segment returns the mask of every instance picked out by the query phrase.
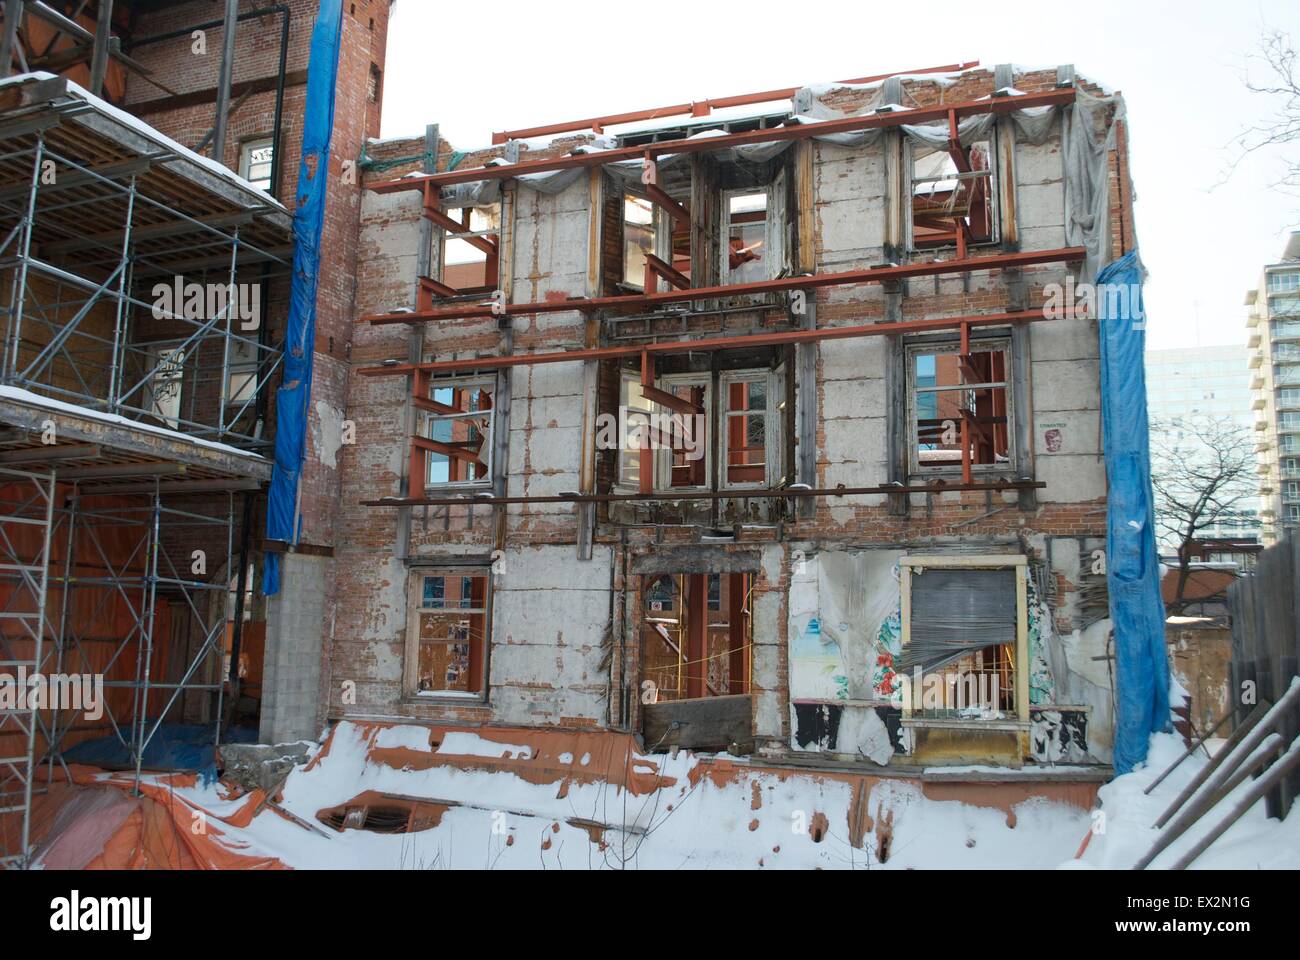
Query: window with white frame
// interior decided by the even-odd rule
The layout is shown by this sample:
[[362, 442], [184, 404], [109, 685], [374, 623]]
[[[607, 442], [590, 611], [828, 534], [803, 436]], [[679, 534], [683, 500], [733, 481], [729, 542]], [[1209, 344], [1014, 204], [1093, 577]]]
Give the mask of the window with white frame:
[[225, 403], [229, 406], [243, 407], [252, 402], [256, 393], [259, 370], [258, 346], [255, 342], [241, 338], [230, 340], [225, 386]]
[[425, 455], [426, 485], [432, 488], [491, 483], [492, 438], [495, 419], [494, 400], [495, 381], [491, 378], [432, 382], [427, 402], [420, 404], [423, 423], [421, 448]]
[[910, 446], [910, 468], [913, 473], [961, 470], [965, 448], [973, 469], [986, 471], [1010, 467], [1014, 462], [1010, 372], [1012, 350], [1008, 340], [978, 340], [971, 343], [969, 355], [962, 356], [959, 342], [920, 344], [908, 347], [908, 394], [912, 439]]
[[657, 404], [645, 398], [639, 377], [634, 375], [624, 375], [621, 380], [620, 395], [620, 409], [625, 412], [623, 422], [627, 427], [620, 438], [618, 470], [618, 485], [637, 490], [640, 484], [642, 432], [649, 429], [650, 416], [657, 411]]
[[749, 283], [774, 278], [781, 259], [780, 250], [774, 249], [780, 234], [769, 221], [769, 207], [772, 197], [771, 187], [724, 191], [722, 206], [724, 220], [722, 233], [723, 241], [721, 275], [725, 284]]
[[408, 630], [406, 675], [408, 694], [420, 697], [460, 697], [481, 698], [485, 691], [486, 665], [490, 635], [492, 585], [490, 567], [470, 567], [415, 571], [412, 575], [412, 592]]
[[267, 137], [246, 141], [241, 148], [239, 175], [259, 189], [269, 193], [272, 185], [271, 180], [274, 155], [274, 138]]

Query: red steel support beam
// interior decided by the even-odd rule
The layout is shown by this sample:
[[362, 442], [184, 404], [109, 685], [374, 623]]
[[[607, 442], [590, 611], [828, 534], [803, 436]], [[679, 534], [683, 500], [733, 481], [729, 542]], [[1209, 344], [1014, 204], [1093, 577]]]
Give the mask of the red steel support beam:
[[[960, 427], [960, 441], [962, 445], [962, 482], [968, 484], [972, 482], [972, 471], [969, 430], [969, 422], [967, 417], [962, 416]], [[965, 375], [961, 371], [961, 363], [968, 363], [970, 358], [970, 325], [964, 322], [960, 327], [960, 344], [959, 381], [965, 383]], [[963, 396], [962, 403], [966, 402]]]
[[690, 289], [690, 279], [680, 272], [670, 264], [652, 254], [646, 254], [645, 258], [644, 279], [644, 288], [647, 293], [652, 294], [657, 292], [656, 278], [662, 277], [674, 288], [683, 290]]
[[644, 183], [643, 189], [647, 197], [655, 204], [666, 210], [676, 223], [684, 229], [689, 229], [691, 224], [690, 214], [680, 202], [676, 200], [654, 183]]
[[[709, 116], [713, 110], [790, 99], [800, 88], [787, 88], [666, 106], [508, 131], [500, 131], [493, 134], [492, 143], [498, 145], [516, 139], [523, 139], [586, 130], [602, 133], [605, 127], [675, 116]], [[893, 76], [917, 74], [950, 73], [978, 67], [979, 61], [968, 62], [897, 72], [838, 82], [842, 84], [862, 84], [876, 82]]]
[[426, 184], [439, 186], [490, 179], [512, 179], [525, 174], [604, 165], [615, 162], [672, 154], [719, 151], [747, 144], [806, 139], [814, 136], [937, 121], [948, 121], [950, 114], [957, 117], [1006, 112], [1035, 107], [1069, 104], [1075, 99], [1075, 89], [1069, 88], [1027, 94], [1015, 97], [986, 98], [958, 103], [900, 110], [748, 131], [713, 137], [658, 142], [648, 145], [624, 147], [608, 150], [484, 167], [468, 168], [400, 178], [371, 185], [369, 189], [381, 194], [424, 189]]
[[426, 191], [426, 201], [424, 205], [424, 216], [438, 226], [482, 251], [490, 256], [496, 255], [498, 250], [497, 245], [487, 238], [479, 236], [463, 236], [468, 230], [467, 225], [455, 220], [442, 211], [435, 205], [427, 202], [427, 198], [430, 191]]
[[578, 298], [506, 305], [503, 309], [491, 301], [424, 311], [400, 312], [363, 316], [356, 322], [379, 325], [510, 315], [526, 315], [584, 310], [615, 309], [640, 309], [662, 305], [753, 294], [815, 289], [832, 286], [875, 283], [919, 277], [1083, 260], [1086, 252], [1082, 246], [1049, 250], [1021, 252], [942, 261], [934, 261], [784, 278], [747, 283], [695, 288], [683, 291], [596, 298]]
[[821, 327], [817, 329], [632, 345], [442, 361], [431, 361], [418, 364], [396, 363], [358, 368], [357, 373], [367, 376], [403, 376], [417, 372], [428, 374], [449, 374], [547, 363], [613, 359], [649, 354], [668, 354], [749, 347], [772, 346], [864, 337], [929, 332], [955, 329], [964, 323], [974, 327], [1032, 322], [1046, 319], [1042, 309], [959, 317], [925, 319], [844, 327]]

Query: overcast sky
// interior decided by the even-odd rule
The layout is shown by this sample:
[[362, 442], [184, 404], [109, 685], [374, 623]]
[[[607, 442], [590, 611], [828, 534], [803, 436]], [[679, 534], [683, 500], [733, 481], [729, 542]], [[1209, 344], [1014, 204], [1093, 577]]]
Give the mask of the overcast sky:
[[[1300, 197], [1275, 191], [1283, 153], [1250, 156], [1218, 187], [1233, 155], [1230, 144], [1242, 126], [1261, 121], [1280, 105], [1245, 89], [1246, 70], [1263, 80], [1262, 68], [1248, 63], [1266, 26], [1287, 31], [1300, 43], [1300, 3], [1296, 0], [1180, 1], [1110, 0], [1068, 5], [1008, 0], [993, 4], [942, 0], [889, 6], [832, 0], [668, 3], [497, 1], [489, 5], [398, 0], [390, 27], [382, 135], [416, 134], [433, 121], [458, 150], [486, 145], [493, 130], [517, 128], [661, 105], [970, 60], [1040, 67], [1073, 62], [1080, 73], [1124, 94], [1129, 112], [1138, 237], [1150, 278], [1147, 290], [1148, 340], [1150, 348], [1245, 343], [1243, 294], [1256, 284], [1262, 264], [1277, 261], [1290, 228], [1300, 229]], [[1300, 145], [1293, 145], [1289, 157], [1300, 161]]]

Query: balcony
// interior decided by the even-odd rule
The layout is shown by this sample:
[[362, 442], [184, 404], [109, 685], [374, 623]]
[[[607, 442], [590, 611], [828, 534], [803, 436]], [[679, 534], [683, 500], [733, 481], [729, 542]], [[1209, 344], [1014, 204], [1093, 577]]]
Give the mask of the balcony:
[[1251, 390], [1256, 391], [1264, 390], [1265, 382], [1263, 375], [1258, 372], [1252, 376], [1250, 383]]
[[1267, 430], [1268, 426], [1268, 421], [1263, 419], [1258, 419], [1254, 421], [1254, 429], [1258, 432], [1263, 432]]
[[1259, 331], [1257, 329], [1249, 334], [1247, 345], [1249, 349], [1255, 349], [1261, 346], [1262, 337]]
[[1251, 354], [1249, 360], [1249, 367], [1252, 369], [1258, 369], [1263, 365], [1264, 359], [1263, 351], [1257, 350]]
[[1257, 441], [1255, 448], [1255, 453], [1262, 453], [1267, 452], [1272, 449], [1272, 444], [1270, 440], [1266, 438], [1262, 438]]
[[1252, 402], [1252, 410], [1257, 411], [1265, 410], [1267, 406], [1267, 400], [1262, 396], [1257, 396]]

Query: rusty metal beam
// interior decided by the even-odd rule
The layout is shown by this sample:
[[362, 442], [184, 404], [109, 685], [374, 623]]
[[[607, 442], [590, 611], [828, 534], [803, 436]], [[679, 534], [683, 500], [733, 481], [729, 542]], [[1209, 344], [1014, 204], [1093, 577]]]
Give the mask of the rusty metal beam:
[[999, 254], [970, 258], [883, 266], [866, 269], [781, 278], [750, 283], [694, 288], [688, 290], [598, 298], [576, 298], [528, 303], [500, 305], [492, 301], [422, 311], [389, 313], [363, 316], [356, 322], [377, 325], [500, 316], [606, 309], [641, 309], [670, 304], [764, 293], [785, 292], [843, 285], [866, 284], [920, 277], [1083, 260], [1086, 251], [1082, 246], [1049, 250]]
[[827, 340], [928, 332], [956, 329], [965, 324], [975, 327], [1032, 322], [1046, 320], [1042, 309], [959, 317], [925, 319], [842, 327], [822, 327], [775, 333], [698, 339], [575, 350], [418, 363], [396, 363], [358, 368], [357, 373], [367, 376], [403, 376], [416, 372], [427, 374], [445, 374], [498, 369], [517, 366], [576, 361], [613, 359], [651, 354], [655, 355], [817, 342]]
[[689, 229], [691, 224], [690, 214], [683, 205], [654, 183], [644, 183], [642, 188], [648, 198], [655, 204], [667, 211], [677, 225], [685, 229]]
[[424, 206], [424, 216], [436, 225], [489, 255], [497, 255], [498, 251], [497, 245], [487, 238], [480, 236], [464, 236], [468, 229], [465, 224], [458, 222], [430, 203], [426, 202]]
[[552, 496], [519, 496], [493, 497], [477, 495], [451, 496], [428, 498], [388, 498], [361, 502], [362, 506], [375, 507], [448, 506], [489, 506], [517, 504], [708, 501], [752, 499], [786, 499], [835, 497], [889, 494], [929, 494], [951, 492], [1007, 491], [1044, 488], [1044, 481], [1016, 480], [956, 484], [939, 481], [922, 485], [910, 485], [808, 489], [759, 489], [755, 490], [618, 494], [564, 494]]
[[972, 115], [1005, 113], [1020, 109], [1067, 104], [1074, 101], [1075, 89], [1069, 88], [994, 99], [982, 99], [951, 104], [900, 110], [728, 134], [722, 136], [659, 142], [651, 144], [484, 167], [464, 168], [432, 174], [404, 177], [371, 185], [367, 188], [381, 194], [424, 189], [426, 184], [440, 186], [491, 179], [512, 179], [526, 174], [605, 165], [610, 163], [671, 154], [719, 151], [742, 145], [804, 139], [822, 135], [937, 121], [947, 121], [950, 114], [959, 118]]
[[690, 289], [691, 285], [690, 279], [664, 260], [652, 254], [646, 254], [643, 285], [646, 293], [652, 294], [657, 292], [657, 285], [656, 278], [663, 278], [674, 288], [684, 290]]
[[[504, 144], [510, 140], [531, 138], [584, 130], [601, 133], [605, 127], [675, 116], [709, 116], [713, 110], [790, 99], [800, 87], [779, 89], [673, 105], [513, 130], [494, 132], [492, 140], [493, 145]], [[957, 72], [978, 67], [979, 61], [966, 62], [877, 75], [837, 82], [843, 84], [860, 84], [876, 82], [893, 76]]]

